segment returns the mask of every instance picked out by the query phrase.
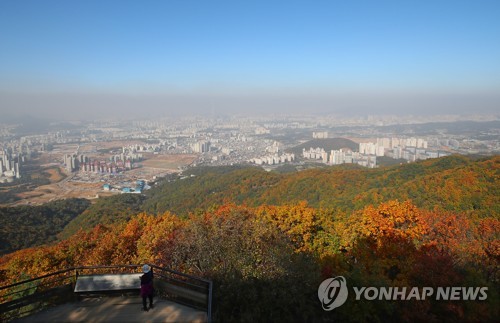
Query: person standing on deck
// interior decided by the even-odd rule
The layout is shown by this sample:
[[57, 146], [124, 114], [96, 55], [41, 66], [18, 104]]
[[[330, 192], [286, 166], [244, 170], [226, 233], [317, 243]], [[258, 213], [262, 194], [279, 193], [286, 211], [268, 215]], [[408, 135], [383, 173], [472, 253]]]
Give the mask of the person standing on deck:
[[[142, 268], [144, 274], [140, 277], [141, 283], [140, 294], [142, 298], [143, 302], [143, 311], [147, 311], [150, 309], [154, 308], [153, 301], [154, 288], [153, 285], [153, 273], [152, 269], [149, 265], [145, 264]], [[147, 299], [149, 299], [149, 309], [147, 306]]]

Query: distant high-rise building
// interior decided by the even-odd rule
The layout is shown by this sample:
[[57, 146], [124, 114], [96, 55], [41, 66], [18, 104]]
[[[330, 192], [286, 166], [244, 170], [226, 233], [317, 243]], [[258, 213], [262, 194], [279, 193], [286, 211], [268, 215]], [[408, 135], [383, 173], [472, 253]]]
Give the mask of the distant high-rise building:
[[18, 180], [21, 176], [20, 171], [20, 166], [19, 166], [20, 164], [19, 163], [15, 163], [15, 169], [16, 177]]
[[79, 160], [77, 159], [77, 155], [65, 155], [63, 158], [64, 164], [68, 172], [71, 172], [78, 169], [79, 164]]
[[326, 131], [322, 131], [324, 132], [313, 132], [313, 138], [316, 139], [324, 139], [328, 138], [328, 132]]
[[327, 163], [328, 161], [328, 153], [324, 151], [323, 151], [321, 155], [321, 158], [323, 163]]
[[387, 148], [391, 148], [391, 139], [389, 138], [377, 138], [377, 145], [380, 147]]
[[192, 144], [191, 147], [192, 148], [194, 152], [200, 153], [204, 153], [209, 151], [210, 149], [210, 142], [206, 141], [199, 141], [199, 142]]

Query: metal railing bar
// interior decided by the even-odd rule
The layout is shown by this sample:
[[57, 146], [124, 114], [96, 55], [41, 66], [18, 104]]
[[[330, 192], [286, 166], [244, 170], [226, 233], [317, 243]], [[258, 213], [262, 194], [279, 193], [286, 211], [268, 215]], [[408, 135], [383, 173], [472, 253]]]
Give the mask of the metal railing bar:
[[200, 286], [204, 286], [208, 287], [208, 282], [200, 280], [184, 277], [180, 277], [167, 272], [155, 272], [155, 276], [156, 275], [164, 277], [168, 277], [172, 279], [174, 279], [178, 281], [189, 282], [198, 284]]
[[204, 286], [181, 280], [180, 280], [162, 275], [161, 274], [157, 274], [157, 277], [159, 277], [163, 278], [163, 280], [174, 282], [177, 282], [181, 284], [197, 288], [204, 291], [208, 290], [208, 285], [206, 286]]
[[206, 283], [208, 283], [211, 281], [203, 278], [197, 277], [187, 274], [182, 273], [177, 271], [165, 268], [159, 267], [155, 265], [151, 265], [151, 267], [156, 268], [162, 271], [165, 271], [176, 274], [181, 276], [190, 278], [198, 281], [202, 281]]
[[83, 266], [73, 267], [72, 269], [76, 270], [91, 269], [100, 269], [119, 268], [133, 268], [142, 267], [142, 265], [134, 264], [130, 265], [108, 265], [90, 266]]
[[72, 276], [66, 276], [64, 277], [46, 282], [42, 282], [38, 284], [35, 286], [30, 287], [17, 291], [2, 295], [2, 297], [7, 297], [12, 295], [17, 294], [33, 289], [38, 290], [36, 289], [40, 289], [40, 287], [44, 287], [53, 283], [62, 281], [66, 280], [71, 279], [74, 277]]
[[42, 279], [60, 274], [73, 270], [75, 269], [73, 268], [69, 268], [52, 273], [50, 273], [45, 275], [30, 279], [14, 283], [9, 285], [3, 286], [0, 287], [0, 290], [4, 290], [5, 289], [10, 288], [23, 284], [31, 282]]

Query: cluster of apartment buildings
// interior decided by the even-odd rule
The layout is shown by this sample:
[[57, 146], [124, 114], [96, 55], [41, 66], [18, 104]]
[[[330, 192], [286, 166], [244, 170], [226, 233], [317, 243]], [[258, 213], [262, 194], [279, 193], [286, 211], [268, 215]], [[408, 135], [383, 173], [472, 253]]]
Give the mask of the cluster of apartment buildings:
[[123, 171], [132, 169], [134, 167], [133, 160], [127, 156], [123, 156], [123, 160], [121, 155], [116, 155], [111, 157], [109, 161], [98, 160], [96, 159], [92, 159], [87, 156], [83, 155], [78, 155], [74, 154], [72, 155], [64, 155], [64, 160], [63, 160], [65, 167], [68, 172], [78, 171], [85, 172], [105, 173], [114, 174]]
[[202, 153], [209, 152], [210, 150], [211, 145], [210, 141], [203, 140], [195, 143], [191, 144], [191, 149], [196, 153]]
[[336, 165], [347, 163], [353, 163], [358, 164], [365, 167], [372, 168], [376, 167], [376, 155], [365, 155], [358, 152], [354, 152], [349, 149], [332, 150], [328, 153], [322, 148], [311, 148], [307, 150], [304, 147], [302, 155], [304, 159], [309, 159], [318, 160], [325, 164]]
[[136, 144], [125, 146], [122, 147], [122, 154], [125, 154], [130, 155], [139, 152], [152, 152], [152, 153], [161, 151], [163, 146], [165, 145], [165, 141], [163, 141], [158, 144]]
[[6, 150], [0, 150], [0, 183], [12, 182], [16, 179], [19, 179], [21, 176], [20, 168], [21, 162], [25, 158], [20, 155], [14, 155]]
[[259, 165], [275, 165], [288, 162], [293, 162], [295, 159], [295, 155], [292, 153], [287, 153], [281, 154], [275, 153], [277, 154], [265, 156], [257, 158], [250, 159], [250, 162]]
[[450, 153], [438, 150], [431, 150], [413, 147], [405, 147], [407, 148], [396, 147], [386, 154], [386, 155], [395, 159], [404, 159], [408, 161], [412, 161], [429, 159], [442, 157], [450, 155]]
[[328, 138], [328, 132], [326, 131], [323, 131], [319, 132], [313, 132], [313, 138], [316, 139], [324, 139]]
[[369, 154], [379, 156], [387, 156], [396, 159], [404, 159], [411, 162], [418, 160], [426, 160], [424, 159], [443, 157], [449, 155], [449, 153], [435, 148], [431, 149], [427, 140], [411, 137], [413, 138], [377, 138], [376, 143], [360, 143], [360, 153]]
[[307, 150], [304, 147], [302, 155], [304, 159], [309, 159], [320, 160], [326, 164], [335, 165], [347, 163], [354, 163], [371, 168], [376, 167], [377, 161], [377, 157], [386, 156], [396, 159], [404, 159], [411, 162], [413, 161], [441, 157], [449, 155], [449, 153], [434, 149], [430, 149], [426, 140], [419, 138], [377, 138], [376, 142], [365, 142], [359, 143], [359, 152], [354, 152], [348, 149], [332, 150], [328, 153], [322, 148], [311, 148]]
[[249, 162], [259, 165], [275, 165], [295, 161], [295, 154], [291, 153], [284, 153], [282, 149], [282, 145], [277, 141], [273, 141], [271, 145], [267, 146], [265, 149], [267, 155], [260, 157], [253, 158], [249, 159]]

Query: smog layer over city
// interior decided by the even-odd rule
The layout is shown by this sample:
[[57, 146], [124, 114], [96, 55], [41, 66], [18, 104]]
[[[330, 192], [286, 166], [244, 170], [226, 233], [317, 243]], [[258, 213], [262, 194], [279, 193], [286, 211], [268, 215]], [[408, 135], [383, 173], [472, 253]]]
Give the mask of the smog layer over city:
[[[121, 230], [137, 217], [158, 217], [168, 211], [178, 217], [180, 234], [152, 233], [171, 242], [170, 254], [197, 249], [187, 242], [203, 213], [209, 219], [245, 212], [260, 219], [271, 207], [282, 208], [265, 223], [292, 249], [291, 256], [311, 257], [298, 265], [283, 266], [250, 250], [247, 268], [228, 254], [215, 259], [188, 261], [188, 256], [170, 257], [165, 242], [155, 253], [137, 242], [133, 256], [104, 259], [94, 256], [64, 258], [65, 267], [150, 263], [214, 281], [213, 316], [211, 296], [201, 321], [266, 320], [266, 316], [248, 309], [235, 295], [244, 282], [253, 285], [256, 305], [271, 295], [255, 287], [268, 279], [278, 286], [292, 276], [307, 283], [302, 296], [282, 296], [270, 312], [273, 321], [292, 319], [302, 321], [338, 319], [349, 320], [490, 320], [498, 315], [498, 243], [499, 235], [498, 156], [500, 148], [500, 1], [71, 1], [48, 1], [5, 1], [0, 4], [0, 219], [3, 227], [0, 252], [0, 286], [13, 284], [15, 257], [32, 256], [39, 247], [42, 254], [63, 249], [67, 240], [104, 225], [107, 231]], [[325, 309], [320, 282], [333, 276], [346, 277], [348, 283], [369, 286], [470, 286], [489, 289], [488, 302], [447, 306], [448, 301], [429, 300], [423, 312], [400, 303], [392, 311], [373, 301], [374, 308], [362, 307], [358, 316], [349, 316], [357, 305], [353, 292], [341, 310]], [[422, 258], [439, 263], [428, 248], [440, 246], [439, 257], [447, 257], [456, 280], [412, 280], [415, 274], [395, 260], [404, 248], [381, 255], [388, 224], [377, 228], [369, 210], [380, 210], [379, 216], [408, 204], [417, 217], [393, 224], [397, 234], [388, 246], [411, 244], [407, 264]], [[39, 214], [31, 209], [54, 207], [55, 203], [76, 205], [49, 231], [42, 230], [57, 216], [25, 220], [24, 214]], [[380, 273], [356, 267], [375, 260], [359, 252], [372, 241], [377, 246]], [[440, 218], [465, 221], [447, 238], [437, 238]], [[293, 208], [305, 208], [315, 214], [314, 232], [302, 231], [306, 215], [295, 221]], [[22, 276], [27, 279], [57, 271], [54, 264], [40, 267], [25, 264]], [[247, 250], [242, 245], [221, 245], [239, 235], [233, 232], [219, 238], [221, 250]], [[404, 231], [424, 222], [426, 227], [417, 233]], [[364, 218], [356, 222], [370, 227], [354, 229], [356, 215]], [[1, 304], [13, 301], [0, 291]], [[283, 215], [288, 229], [274, 221]], [[5, 320], [22, 316], [6, 311]], [[202, 243], [216, 246], [215, 237]], [[227, 308], [241, 308], [238, 313]]]

